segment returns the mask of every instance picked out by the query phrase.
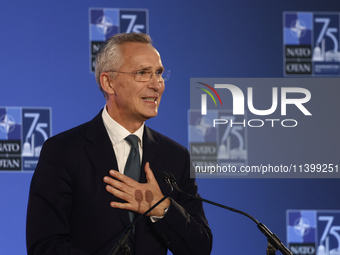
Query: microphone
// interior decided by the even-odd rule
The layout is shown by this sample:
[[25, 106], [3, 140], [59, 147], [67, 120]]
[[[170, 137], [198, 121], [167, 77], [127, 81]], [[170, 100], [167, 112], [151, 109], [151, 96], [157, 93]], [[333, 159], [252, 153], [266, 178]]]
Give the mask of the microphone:
[[280, 250], [283, 255], [293, 255], [291, 251], [289, 251], [281, 241], [278, 236], [270, 231], [267, 227], [252, 216], [244, 212], [215, 202], [201, 198], [201, 197], [194, 196], [185, 192], [178, 187], [176, 179], [174, 175], [172, 174], [167, 174], [167, 175], [170, 179], [171, 184], [181, 193], [192, 198], [211, 204], [240, 214], [244, 215], [254, 221], [257, 225], [257, 226], [260, 230], [267, 238], [268, 242], [267, 255], [274, 255], [276, 250]]
[[130, 223], [121, 236], [115, 244], [111, 250], [108, 255], [115, 255], [119, 250], [123, 251], [123, 254], [126, 255], [130, 253], [130, 249], [126, 243], [127, 240], [130, 235], [132, 230], [136, 224], [137, 222], [141, 220], [141, 218], [145, 216], [155, 208], [167, 198], [168, 198], [173, 191], [173, 187], [170, 180], [170, 176], [164, 171], [163, 170], [160, 174], [161, 178], [169, 185], [171, 190], [170, 191], [167, 195], [162, 198], [156, 203], [146, 211], [142, 214], [141, 214]]
[[173, 191], [173, 187], [170, 179], [170, 176], [167, 172], [163, 171], [160, 173], [161, 179], [163, 179], [171, 188], [171, 192]]

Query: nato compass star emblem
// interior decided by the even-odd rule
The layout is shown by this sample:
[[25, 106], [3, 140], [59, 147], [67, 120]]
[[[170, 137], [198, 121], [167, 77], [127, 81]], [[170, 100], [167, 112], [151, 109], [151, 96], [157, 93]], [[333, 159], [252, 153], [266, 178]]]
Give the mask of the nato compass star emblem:
[[205, 135], [209, 134], [212, 127], [211, 123], [210, 125], [207, 119], [203, 117], [201, 118], [196, 121], [196, 123], [195, 127], [198, 133], [200, 133], [200, 135], [205, 136]]
[[291, 26], [290, 29], [291, 33], [294, 37], [299, 38], [303, 37], [306, 33], [306, 29], [307, 29], [303, 21], [296, 19], [298, 20], [293, 21]]
[[110, 18], [106, 16], [103, 16], [99, 17], [96, 24], [97, 30], [101, 33], [105, 35], [110, 32], [111, 32], [112, 29], [114, 24]]
[[310, 229], [310, 222], [305, 218], [302, 217], [298, 219], [294, 222], [294, 227], [293, 227], [296, 234], [298, 234], [300, 236], [305, 236], [309, 233]]
[[7, 134], [13, 131], [15, 127], [15, 123], [16, 124], [14, 119], [11, 115], [5, 114], [0, 117], [0, 130], [3, 132]]

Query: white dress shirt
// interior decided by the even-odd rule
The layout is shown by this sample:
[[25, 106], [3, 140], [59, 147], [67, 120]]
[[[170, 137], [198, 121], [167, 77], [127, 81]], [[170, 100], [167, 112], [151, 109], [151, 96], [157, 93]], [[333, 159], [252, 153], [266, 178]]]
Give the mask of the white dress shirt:
[[[118, 169], [113, 169], [118, 171], [124, 175], [124, 170], [125, 166], [131, 147], [131, 145], [124, 138], [131, 134], [129, 131], [119, 124], [113, 119], [109, 115], [105, 105], [104, 109], [102, 113], [102, 118], [106, 129], [111, 140], [117, 161]], [[143, 125], [133, 134], [138, 136], [139, 140], [138, 140], [140, 156], [140, 160], [142, 160], [143, 151], [142, 148], [142, 143], [144, 127], [144, 122]]]

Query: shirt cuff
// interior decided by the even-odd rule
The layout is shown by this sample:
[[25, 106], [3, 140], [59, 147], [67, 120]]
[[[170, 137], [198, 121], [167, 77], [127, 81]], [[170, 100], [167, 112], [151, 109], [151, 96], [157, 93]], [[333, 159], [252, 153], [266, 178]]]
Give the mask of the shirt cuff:
[[168, 210], [170, 206], [168, 206], [164, 211], [164, 212], [163, 216], [150, 216], [150, 219], [152, 223], [156, 223], [156, 222], [164, 217]]

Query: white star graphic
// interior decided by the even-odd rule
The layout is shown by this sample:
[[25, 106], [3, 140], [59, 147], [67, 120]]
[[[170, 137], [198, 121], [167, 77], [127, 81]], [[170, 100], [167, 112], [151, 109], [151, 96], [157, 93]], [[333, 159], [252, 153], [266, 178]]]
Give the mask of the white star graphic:
[[110, 18], [106, 17], [107, 16], [103, 16], [98, 19], [98, 24], [97, 22], [96, 26], [100, 32], [104, 33], [102, 34], [107, 34], [112, 28], [113, 24]]
[[294, 230], [296, 230], [301, 236], [305, 236], [309, 231], [310, 226], [308, 221], [305, 219], [301, 217], [299, 220], [299, 222], [294, 226]]
[[299, 20], [296, 20], [295, 25], [293, 27], [292, 26], [290, 30], [296, 34], [297, 38], [300, 38], [305, 31], [306, 31], [306, 27], [301, 23], [300, 22]]
[[0, 128], [3, 132], [8, 133], [14, 129], [14, 125], [16, 124], [13, 117], [9, 115], [6, 114], [6, 115], [1, 116], [0, 119]]
[[205, 118], [201, 118], [200, 121], [200, 122], [197, 126], [196, 124], [196, 129], [199, 130], [202, 134], [204, 137], [206, 134], [208, 129], [212, 127], [208, 122], [206, 122]]

